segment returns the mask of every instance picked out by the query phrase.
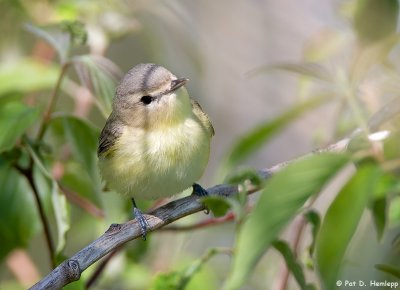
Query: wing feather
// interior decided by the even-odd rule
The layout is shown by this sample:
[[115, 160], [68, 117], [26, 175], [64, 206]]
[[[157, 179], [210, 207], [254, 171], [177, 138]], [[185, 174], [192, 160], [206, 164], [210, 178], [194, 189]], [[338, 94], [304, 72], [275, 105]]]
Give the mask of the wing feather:
[[98, 152], [97, 150], [98, 156], [104, 155], [103, 156], [107, 155], [112, 152], [112, 148], [116, 141], [121, 135], [123, 126], [121, 122], [120, 121], [116, 119], [114, 114], [111, 114], [109, 118], [108, 118], [104, 127], [102, 131], [101, 132], [99, 139]]
[[215, 135], [215, 131], [211, 122], [208, 116], [203, 110], [199, 103], [196, 101], [192, 99], [191, 98], [192, 110], [195, 115], [200, 121], [204, 128], [209, 132], [210, 136], [214, 136]]

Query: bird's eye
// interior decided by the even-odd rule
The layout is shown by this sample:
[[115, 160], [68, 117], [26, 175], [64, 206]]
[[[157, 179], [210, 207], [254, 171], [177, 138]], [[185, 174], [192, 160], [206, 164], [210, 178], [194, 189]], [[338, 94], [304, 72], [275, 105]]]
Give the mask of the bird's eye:
[[146, 105], [150, 104], [153, 100], [153, 97], [148, 95], [141, 97], [141, 102], [145, 104]]

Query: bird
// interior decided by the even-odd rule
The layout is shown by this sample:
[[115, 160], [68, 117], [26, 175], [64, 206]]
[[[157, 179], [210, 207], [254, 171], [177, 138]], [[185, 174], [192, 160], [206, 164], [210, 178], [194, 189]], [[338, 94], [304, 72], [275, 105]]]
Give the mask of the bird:
[[208, 163], [211, 145], [211, 140], [215, 133], [212, 123], [198, 102], [191, 98], [185, 86], [189, 80], [185, 78], [179, 78], [162, 66], [150, 63], [136, 65], [125, 74], [118, 85], [112, 103], [112, 110], [100, 134], [97, 153], [99, 170], [104, 181], [109, 188], [125, 197], [130, 198], [133, 206], [133, 214], [139, 225], [144, 240], [149, 227], [148, 222], [136, 204], [135, 198], [152, 200], [172, 196], [192, 187], [192, 194], [199, 196], [204, 196], [208, 195], [207, 191], [196, 182], [201, 178]]

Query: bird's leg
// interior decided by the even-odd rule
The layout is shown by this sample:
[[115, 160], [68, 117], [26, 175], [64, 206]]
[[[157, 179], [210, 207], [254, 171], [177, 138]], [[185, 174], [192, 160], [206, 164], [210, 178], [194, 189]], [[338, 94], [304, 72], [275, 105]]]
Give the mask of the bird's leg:
[[192, 186], [193, 189], [192, 194], [196, 195], [200, 197], [204, 197], [209, 195], [209, 193], [200, 185], [196, 183], [195, 182]]
[[131, 198], [133, 206], [133, 210], [134, 216], [138, 223], [140, 227], [143, 239], [144, 240], [146, 240], [146, 237], [147, 231], [149, 227], [149, 223], [148, 222], [140, 210], [136, 205], [134, 198]]

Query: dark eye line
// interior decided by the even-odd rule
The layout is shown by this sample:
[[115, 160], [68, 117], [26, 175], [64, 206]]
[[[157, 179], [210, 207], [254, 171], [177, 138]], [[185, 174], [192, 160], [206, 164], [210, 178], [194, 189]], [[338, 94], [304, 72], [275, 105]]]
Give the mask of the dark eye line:
[[168, 89], [163, 92], [159, 93], [159, 94], [154, 96], [146, 95], [141, 97], [140, 102], [146, 105], [148, 105], [158, 98], [159, 97], [163, 95], [166, 95], [175, 92], [179, 87], [178, 88], [174, 88]]
[[152, 102], [161, 96], [164, 95], [172, 93], [176, 90], [174, 89], [167, 89], [167, 90], [158, 94], [154, 96], [146, 95], [141, 97], [140, 102], [141, 102], [146, 105], [150, 104]]

